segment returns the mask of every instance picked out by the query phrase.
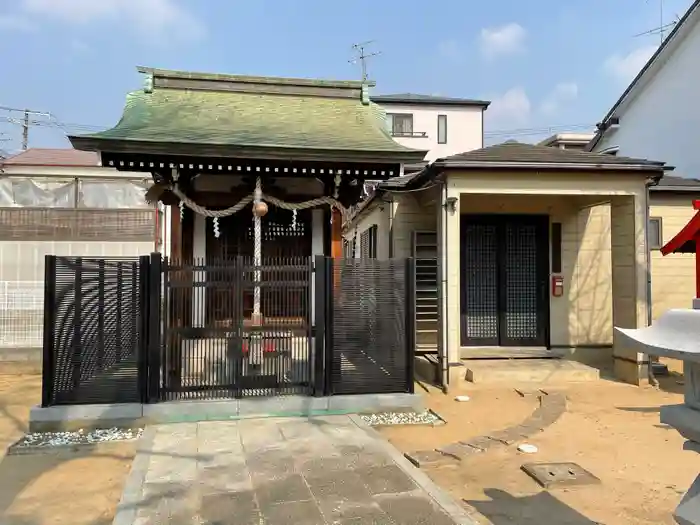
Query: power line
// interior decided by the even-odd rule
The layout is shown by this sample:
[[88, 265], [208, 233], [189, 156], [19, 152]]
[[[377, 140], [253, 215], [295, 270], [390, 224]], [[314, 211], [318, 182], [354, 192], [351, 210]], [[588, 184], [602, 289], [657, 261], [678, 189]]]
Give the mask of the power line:
[[29, 131], [32, 121], [30, 121], [30, 116], [34, 115], [39, 116], [50, 117], [50, 113], [24, 108], [24, 109], [5, 106], [0, 106], [0, 110], [6, 111], [11, 113], [14, 112], [19, 112], [23, 114], [23, 118], [20, 120], [9, 117], [5, 120], [11, 123], [20, 125], [22, 128], [22, 150], [27, 150], [29, 142]]

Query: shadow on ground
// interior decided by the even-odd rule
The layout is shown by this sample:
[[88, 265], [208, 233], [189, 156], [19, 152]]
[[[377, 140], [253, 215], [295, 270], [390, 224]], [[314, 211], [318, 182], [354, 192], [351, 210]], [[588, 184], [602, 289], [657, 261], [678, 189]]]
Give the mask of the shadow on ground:
[[489, 497], [490, 501], [478, 500], [464, 500], [467, 504], [474, 508], [494, 525], [511, 525], [515, 523], [522, 525], [605, 525], [591, 520], [565, 504], [547, 492], [540, 492], [534, 495], [524, 496], [514, 496], [503, 490], [490, 488], [484, 490], [484, 494]]

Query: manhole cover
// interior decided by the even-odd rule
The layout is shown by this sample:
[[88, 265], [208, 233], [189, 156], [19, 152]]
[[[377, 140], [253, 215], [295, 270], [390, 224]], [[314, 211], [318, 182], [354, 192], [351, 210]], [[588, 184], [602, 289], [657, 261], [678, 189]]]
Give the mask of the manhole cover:
[[563, 463], [531, 463], [523, 464], [521, 468], [525, 472], [541, 485], [546, 488], [568, 487], [595, 484], [600, 483], [600, 479], [595, 476], [575, 463], [565, 462]]

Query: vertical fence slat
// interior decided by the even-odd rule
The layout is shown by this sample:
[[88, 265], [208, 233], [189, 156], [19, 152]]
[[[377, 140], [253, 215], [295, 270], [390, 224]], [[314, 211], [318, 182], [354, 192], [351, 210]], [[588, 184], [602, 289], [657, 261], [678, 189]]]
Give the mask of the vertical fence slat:
[[98, 260], [98, 299], [97, 303], [98, 315], [98, 324], [97, 363], [98, 369], [102, 369], [104, 365], [105, 343], [105, 318], [104, 313], [106, 309], [105, 298], [105, 282], [106, 278], [105, 273], [105, 260]]
[[73, 327], [72, 325], [71, 381], [74, 390], [78, 389], [80, 385], [81, 375], [82, 353], [83, 349], [82, 344], [82, 331], [83, 297], [82, 266], [82, 258], [78, 257], [75, 261], [74, 284], [75, 303], [74, 308]]
[[314, 298], [315, 304], [314, 308], [315, 318], [313, 321], [313, 331], [315, 347], [314, 352], [314, 392], [315, 396], [320, 397], [326, 395], [326, 377], [324, 372], [326, 328], [326, 261], [324, 256], [316, 256], [314, 261], [315, 273]]
[[161, 284], [163, 276], [163, 269], [167, 269], [167, 264], [164, 265], [161, 255], [153, 252], [150, 257], [148, 283], [148, 335], [147, 339], [148, 345], [148, 398], [150, 402], [157, 402], [161, 397], [160, 387], [161, 381], [161, 311]]
[[47, 407], [53, 404], [55, 357], [55, 335], [56, 311], [56, 256], [50, 255], [45, 256], [44, 283], [43, 334], [42, 369], [42, 406]]
[[324, 259], [325, 270], [324, 281], [325, 298], [323, 306], [325, 310], [325, 341], [324, 364], [325, 369], [324, 378], [324, 391], [326, 395], [330, 395], [334, 393], [333, 375], [333, 370], [336, 361], [335, 356], [335, 341], [333, 328], [334, 304], [334, 297], [336, 293], [336, 280], [332, 277], [339, 271], [333, 258], [328, 257]]
[[149, 348], [148, 344], [150, 315], [149, 314], [149, 288], [150, 256], [140, 256], [138, 264], [138, 336], [136, 344], [138, 377], [138, 382], [139, 398], [142, 403], [149, 403], [151, 400], [149, 396]]
[[122, 354], [123, 330], [122, 322], [123, 308], [123, 301], [122, 297], [123, 291], [123, 274], [122, 263], [118, 261], [117, 265], [116, 306], [116, 358], [117, 362], [121, 362]]
[[415, 383], [414, 385], [415, 347], [416, 336], [415, 309], [415, 274], [416, 270], [414, 258], [407, 258], [406, 263], [405, 294], [405, 307], [406, 321], [405, 325], [406, 351], [406, 384], [408, 393], [414, 393]]

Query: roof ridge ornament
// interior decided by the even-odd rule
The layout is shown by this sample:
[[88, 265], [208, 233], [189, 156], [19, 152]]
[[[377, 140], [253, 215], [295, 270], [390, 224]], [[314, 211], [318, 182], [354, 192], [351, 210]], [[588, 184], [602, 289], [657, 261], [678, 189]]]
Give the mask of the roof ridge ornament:
[[144, 79], [144, 86], [143, 88], [144, 92], [149, 94], [153, 92], [154, 90], [154, 77], [153, 72], [148, 72], [150, 73], [147, 73]]

